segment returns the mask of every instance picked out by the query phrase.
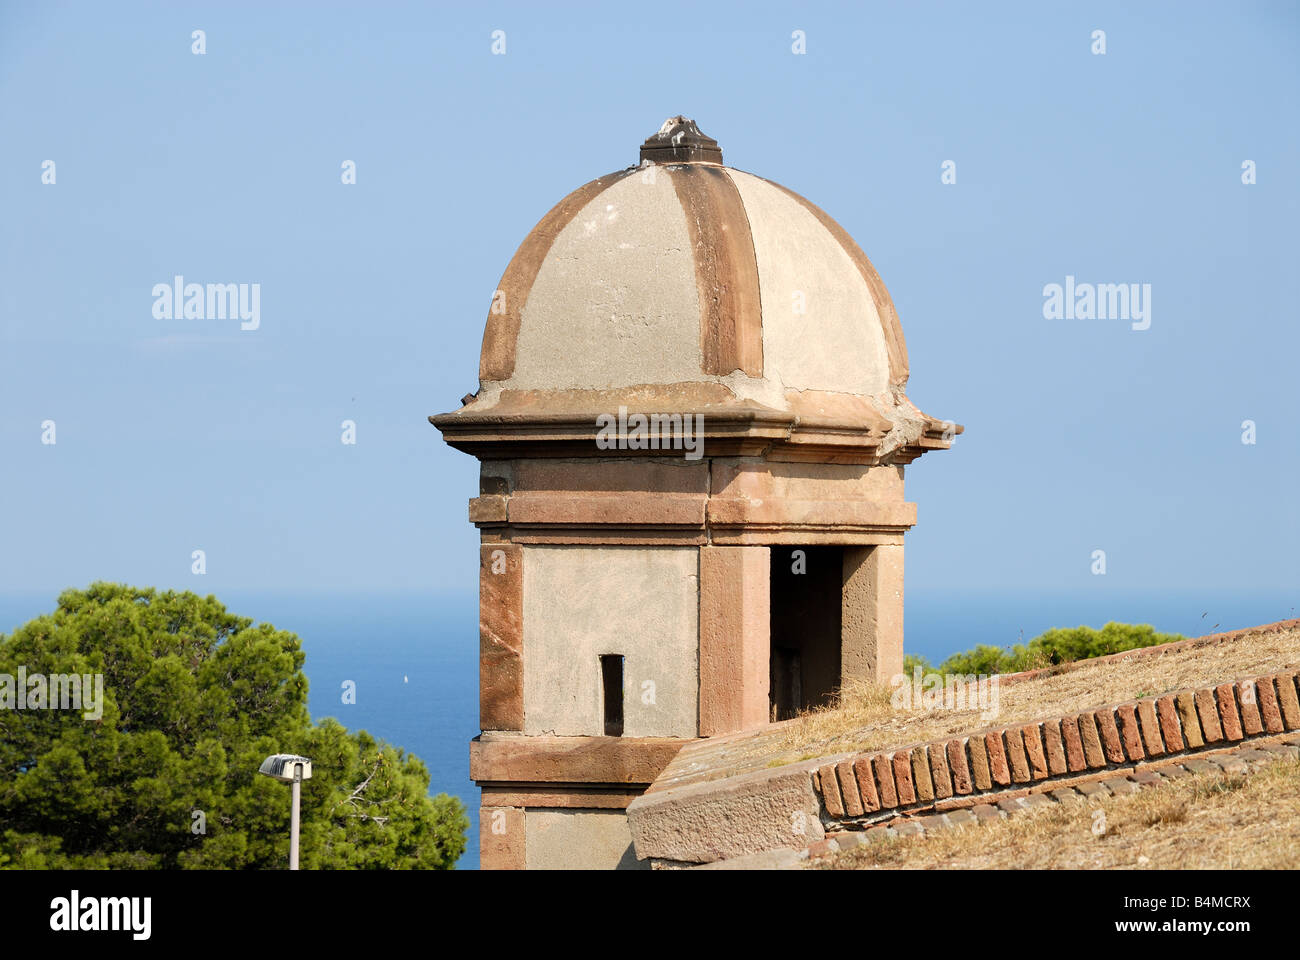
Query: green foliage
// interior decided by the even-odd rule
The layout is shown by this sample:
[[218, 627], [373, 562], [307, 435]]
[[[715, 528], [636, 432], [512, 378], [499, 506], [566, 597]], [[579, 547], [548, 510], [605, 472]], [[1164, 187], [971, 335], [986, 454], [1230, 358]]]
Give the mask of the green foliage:
[[948, 657], [938, 668], [943, 674], [1006, 674], [1066, 663], [1184, 639], [1181, 635], [1157, 633], [1151, 625], [1135, 625], [1109, 622], [1099, 631], [1086, 626], [1050, 629], [1026, 644], [1018, 644], [1008, 649], [984, 645]]
[[903, 671], [908, 677], [912, 676], [916, 668], [920, 669], [923, 674], [930, 673], [935, 670], [926, 657], [914, 654], [904, 654]]
[[[429, 773], [418, 758], [330, 720], [314, 726], [309, 718], [303, 653], [296, 635], [228, 613], [216, 598], [100, 583], [61, 594], [57, 610], [0, 637], [0, 674], [16, 675], [21, 664], [30, 674], [103, 674], [103, 716], [87, 720], [79, 710], [0, 710], [0, 868], [223, 869], [227, 868], [286, 869], [291, 795], [288, 786], [256, 773], [262, 759], [273, 753], [297, 753], [313, 758], [313, 777], [302, 786], [301, 864], [304, 869], [449, 869], [464, 850], [468, 821], [461, 801], [444, 794], [428, 797]], [[206, 833], [192, 833], [195, 810], [204, 812]]]
[[1017, 645], [1007, 650], [994, 646], [981, 644], [970, 650], [949, 656], [939, 667], [940, 672], [960, 674], [978, 674], [991, 675], [1009, 673], [1032, 668], [1024, 665], [1030, 662], [1029, 649], [1024, 645]]

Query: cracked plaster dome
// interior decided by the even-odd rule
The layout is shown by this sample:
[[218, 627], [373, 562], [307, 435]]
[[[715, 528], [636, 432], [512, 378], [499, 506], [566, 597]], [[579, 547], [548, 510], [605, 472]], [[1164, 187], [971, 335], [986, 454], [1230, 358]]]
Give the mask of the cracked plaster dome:
[[903, 333], [889, 293], [869, 260], [847, 232], [816, 205], [772, 181], [722, 165], [721, 149], [689, 119], [675, 116], [641, 146], [641, 164], [597, 178], [564, 197], [527, 236], [506, 268], [489, 310], [480, 361], [480, 389], [460, 411], [433, 419], [443, 429], [474, 422], [502, 424], [613, 411], [618, 403], [643, 410], [677, 410], [765, 423], [777, 440], [810, 443], [821, 448], [857, 447], [845, 459], [910, 459], [937, 443], [943, 424], [917, 410], [903, 395], [909, 369]]

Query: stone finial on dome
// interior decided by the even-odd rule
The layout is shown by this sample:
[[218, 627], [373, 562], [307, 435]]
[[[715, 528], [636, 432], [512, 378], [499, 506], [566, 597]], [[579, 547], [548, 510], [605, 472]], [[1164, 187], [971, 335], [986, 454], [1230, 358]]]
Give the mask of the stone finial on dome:
[[659, 130], [644, 142], [640, 150], [640, 162], [660, 163], [704, 162], [722, 164], [722, 153], [717, 141], [702, 133], [694, 120], [679, 115], [666, 120]]

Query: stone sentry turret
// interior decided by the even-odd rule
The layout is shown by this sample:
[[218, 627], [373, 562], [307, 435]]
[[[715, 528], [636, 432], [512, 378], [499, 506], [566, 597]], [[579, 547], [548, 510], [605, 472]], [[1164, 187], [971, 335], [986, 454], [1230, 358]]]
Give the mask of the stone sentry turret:
[[561, 200], [521, 243], [494, 293], [483, 340], [478, 390], [453, 412], [429, 418], [450, 445], [481, 460], [480, 496], [470, 501], [470, 520], [480, 529], [480, 736], [471, 743], [471, 777], [482, 787], [481, 854], [483, 868], [637, 867], [624, 812], [686, 741], [760, 726], [825, 702], [847, 678], [886, 679], [903, 668], [903, 537], [916, 521], [915, 505], [904, 501], [903, 466], [928, 450], [947, 448], [962, 427], [924, 415], [906, 398], [907, 356], [899, 319], [883, 282], [854, 240], [820, 208], [776, 183], [722, 165], [722, 150], [689, 119], [674, 116], [641, 146], [641, 164], [595, 179]]

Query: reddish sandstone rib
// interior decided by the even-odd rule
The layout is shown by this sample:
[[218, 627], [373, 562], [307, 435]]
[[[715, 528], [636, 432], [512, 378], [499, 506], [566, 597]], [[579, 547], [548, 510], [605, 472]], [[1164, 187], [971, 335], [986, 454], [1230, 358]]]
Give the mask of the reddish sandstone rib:
[[750, 223], [737, 187], [721, 166], [709, 164], [685, 164], [666, 168], [685, 215], [693, 256], [700, 307], [702, 373], [725, 376], [738, 368], [753, 378], [763, 376], [763, 351], [758, 269]]

